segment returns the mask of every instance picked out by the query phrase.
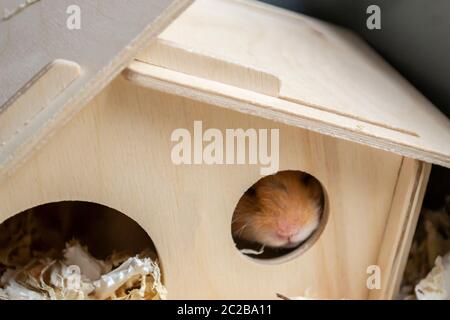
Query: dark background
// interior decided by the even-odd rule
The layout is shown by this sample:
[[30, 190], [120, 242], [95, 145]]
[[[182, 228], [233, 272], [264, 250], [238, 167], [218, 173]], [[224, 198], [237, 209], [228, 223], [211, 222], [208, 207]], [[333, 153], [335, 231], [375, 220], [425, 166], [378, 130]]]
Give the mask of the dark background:
[[[259, 0], [337, 24], [352, 29], [359, 34], [379, 53], [407, 79], [445, 114], [450, 118], [450, 0]], [[430, 181], [424, 201], [424, 206], [434, 209], [444, 206], [446, 196], [450, 196], [450, 170], [439, 166], [433, 166]], [[367, 7], [373, 4], [378, 5], [381, 10], [381, 30], [370, 30], [365, 26], [368, 15], [366, 11]]]

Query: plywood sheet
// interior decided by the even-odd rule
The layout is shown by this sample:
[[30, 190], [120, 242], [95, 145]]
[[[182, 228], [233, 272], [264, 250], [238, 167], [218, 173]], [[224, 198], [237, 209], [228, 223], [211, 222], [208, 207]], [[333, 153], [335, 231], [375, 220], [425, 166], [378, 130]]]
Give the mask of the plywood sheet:
[[[154, 0], [150, 1], [132, 0], [128, 1], [116, 0], [101, 0], [97, 1], [79, 0], [52, 1], [48, 0], [29, 1], [21, 0], [4, 0], [0, 5], [0, 76], [0, 117], [6, 113], [7, 109], [15, 107], [14, 103], [33, 85], [37, 75], [55, 60], [63, 59], [80, 67], [80, 75], [56, 95], [52, 88], [61, 86], [56, 80], [46, 83], [35, 101], [40, 111], [26, 126], [19, 125], [20, 131], [10, 140], [10, 134], [0, 136], [0, 175], [7, 171], [11, 171], [21, 162], [40, 144], [44, 143], [51, 133], [63, 124], [130, 62], [140, 48], [147, 44], [193, 1], [187, 0]], [[71, 11], [74, 5], [79, 8], [79, 29], [68, 28], [75, 11]], [[52, 96], [49, 100], [49, 91]]]
[[[324, 133], [359, 142], [414, 158], [450, 167], [450, 121], [396, 71], [366, 44], [350, 31], [312, 18], [253, 1], [231, 0], [198, 0], [158, 37], [158, 42], [140, 54], [137, 59], [161, 68], [147, 69], [136, 67], [135, 71], [156, 79], [196, 90], [199, 97], [206, 94], [230, 98], [239, 105], [237, 109], [284, 121]], [[228, 101], [221, 106], [232, 107], [233, 103]], [[273, 111], [278, 113], [277, 117], [272, 116]], [[251, 106], [244, 108], [244, 102]], [[167, 72], [176, 71], [178, 75]]]

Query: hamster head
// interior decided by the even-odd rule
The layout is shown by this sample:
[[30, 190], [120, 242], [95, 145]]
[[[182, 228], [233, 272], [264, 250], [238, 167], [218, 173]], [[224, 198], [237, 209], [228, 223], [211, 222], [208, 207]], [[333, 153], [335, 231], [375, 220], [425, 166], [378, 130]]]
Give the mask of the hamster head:
[[258, 243], [275, 248], [294, 248], [304, 241], [318, 228], [323, 208], [323, 194], [321, 186], [317, 179], [306, 173], [295, 171], [283, 171], [276, 174], [264, 177], [249, 189], [240, 200], [237, 206], [233, 217], [232, 228], [233, 236], [236, 238]]

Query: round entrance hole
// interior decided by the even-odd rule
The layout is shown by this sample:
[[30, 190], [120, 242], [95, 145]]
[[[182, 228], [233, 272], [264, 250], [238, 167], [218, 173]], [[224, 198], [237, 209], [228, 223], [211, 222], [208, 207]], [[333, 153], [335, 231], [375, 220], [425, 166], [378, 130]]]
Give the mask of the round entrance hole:
[[328, 217], [328, 207], [323, 186], [315, 177], [302, 171], [286, 170], [262, 178], [246, 190], [236, 206], [231, 223], [232, 236], [238, 250], [251, 258], [261, 262], [273, 262], [277, 263], [284, 262], [301, 254], [311, 247], [318, 238], [323, 230]]
[[150, 237], [139, 224], [124, 214], [111, 208], [95, 203], [79, 201], [63, 201], [40, 205], [17, 214], [0, 224], [0, 299], [131, 299], [155, 299], [163, 297], [165, 290], [162, 284], [159, 259], [156, 248]]

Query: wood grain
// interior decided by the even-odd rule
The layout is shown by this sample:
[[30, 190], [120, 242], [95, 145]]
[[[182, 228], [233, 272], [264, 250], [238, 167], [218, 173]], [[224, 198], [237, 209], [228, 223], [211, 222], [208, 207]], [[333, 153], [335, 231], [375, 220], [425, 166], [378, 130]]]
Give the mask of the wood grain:
[[[76, 34], [64, 29], [65, 8], [71, 1], [55, 4], [42, 0], [0, 23], [0, 72], [1, 137], [9, 147], [0, 150], [0, 208], [0, 222], [26, 209], [45, 203], [66, 200], [90, 201], [106, 205], [124, 213], [139, 223], [152, 237], [160, 256], [170, 298], [275, 299], [276, 295], [342, 299], [391, 298], [400, 279], [431, 166], [413, 158], [450, 165], [449, 122], [391, 68], [351, 33], [316, 20], [253, 2], [230, 0], [199, 0], [159, 36], [159, 41], [142, 52], [123, 74], [128, 80], [113, 77], [165, 26], [188, 5], [190, 1], [132, 1], [132, 5], [117, 1], [74, 1], [83, 8], [83, 29]], [[255, 262], [237, 251], [231, 236], [231, 218], [236, 204], [245, 190], [261, 177], [259, 165], [176, 165], [171, 162], [171, 133], [178, 128], [192, 129], [194, 120], [202, 120], [205, 128], [259, 128], [280, 130], [280, 170], [294, 169], [309, 172], [322, 181], [327, 197], [328, 221], [319, 238], [305, 251], [268, 263]], [[367, 267], [375, 264], [382, 268], [382, 289], [374, 291], [366, 287]], [[68, 69], [44, 68], [57, 57], [74, 61]], [[22, 123], [28, 123], [18, 135], [14, 128]], [[46, 70], [42, 78], [36, 77], [40, 70]], [[49, 140], [58, 127], [62, 129]], [[27, 165], [18, 168], [28, 158]]]
[[13, 156], [13, 150], [18, 146], [14, 144], [16, 138], [33, 123], [34, 119], [41, 114], [46, 112], [46, 108], [59, 96], [63, 94], [65, 89], [76, 79], [80, 76], [81, 70], [79, 65], [70, 61], [59, 59], [47, 65], [28, 83], [15, 94], [6, 104], [0, 115], [0, 163], [5, 163], [7, 159]]
[[[149, 1], [131, 0], [125, 2], [121, 0], [102, 0], [98, 1], [76, 0], [52, 1], [42, 0], [24, 9], [8, 19], [0, 20], [0, 100], [0, 111], [4, 111], [9, 105], [7, 101], [18, 92], [46, 66], [56, 59], [64, 59], [78, 64], [82, 71], [80, 76], [56, 99], [50, 104], [45, 106], [46, 111], [37, 115], [27, 127], [11, 141], [12, 148], [0, 152], [0, 177], [12, 172], [18, 166], [37, 148], [45, 143], [54, 131], [62, 126], [123, 69], [144, 46], [150, 44], [152, 39], [193, 1], [187, 0], [155, 0]], [[66, 12], [68, 5], [78, 5], [81, 10], [81, 30], [69, 30], [66, 25], [66, 21], [69, 16]], [[2, 4], [4, 10], [17, 7], [21, 1], [7, 1]], [[47, 87], [58, 86], [56, 82], [48, 82]], [[44, 98], [41, 103], [46, 103]]]
[[[170, 298], [225, 298], [259, 298], [276, 299], [276, 292], [288, 296], [306, 295], [315, 298], [367, 298], [369, 293], [366, 287], [366, 266], [379, 262], [379, 253], [383, 237], [394, 237], [404, 229], [405, 219], [399, 219], [386, 236], [385, 227], [391, 213], [391, 207], [402, 161], [402, 156], [294, 127], [198, 102], [189, 99], [139, 87], [123, 79], [117, 79], [101, 93], [24, 166], [0, 184], [1, 221], [19, 212], [43, 203], [65, 200], [82, 200], [103, 204], [123, 212], [139, 223], [152, 237], [161, 259]], [[327, 194], [329, 210], [328, 222], [317, 242], [301, 255], [294, 255], [278, 263], [258, 263], [236, 251], [231, 235], [231, 219], [236, 203], [246, 189], [260, 178], [259, 165], [173, 165], [170, 157], [172, 145], [170, 138], [173, 130], [179, 128], [192, 129], [194, 120], [202, 120], [205, 128], [267, 128], [278, 128], [280, 132], [280, 170], [289, 169], [303, 170], [316, 176], [323, 184]], [[415, 180], [415, 170], [405, 174], [406, 181]]]
[[[396, 298], [403, 275], [420, 212], [421, 206], [432, 165], [405, 158], [403, 161], [396, 187], [395, 194], [392, 203], [389, 218], [386, 222], [385, 234], [380, 249], [380, 255], [378, 261], [381, 271], [381, 276], [382, 286], [380, 290], [371, 290], [369, 297], [373, 299], [377, 299], [386, 297], [390, 299]], [[402, 225], [401, 232], [395, 231]], [[415, 180], [411, 178], [415, 176]]]
[[[197, 90], [197, 96], [208, 94], [226, 97], [234, 101], [237, 109], [258, 114], [264, 117], [273, 118], [273, 111], [278, 112], [278, 120], [295, 122], [299, 126], [345, 139], [366, 144], [409, 157], [450, 167], [450, 121], [367, 45], [352, 32], [312, 18], [253, 1], [233, 0], [198, 0], [158, 37], [158, 45], [152, 46], [140, 53], [138, 59], [162, 68], [145, 69], [133, 64], [132, 71], [163, 81]], [[260, 75], [253, 73], [253, 83], [260, 83], [259, 87], [273, 88], [272, 79], [279, 79], [279, 92], [275, 94], [252, 89], [237, 82], [249, 70], [258, 70]], [[252, 91], [242, 95], [242, 91], [222, 88], [221, 83]], [[212, 71], [210, 56], [216, 57]], [[165, 71], [178, 71], [179, 75]], [[265, 93], [260, 95], [251, 93]]]

